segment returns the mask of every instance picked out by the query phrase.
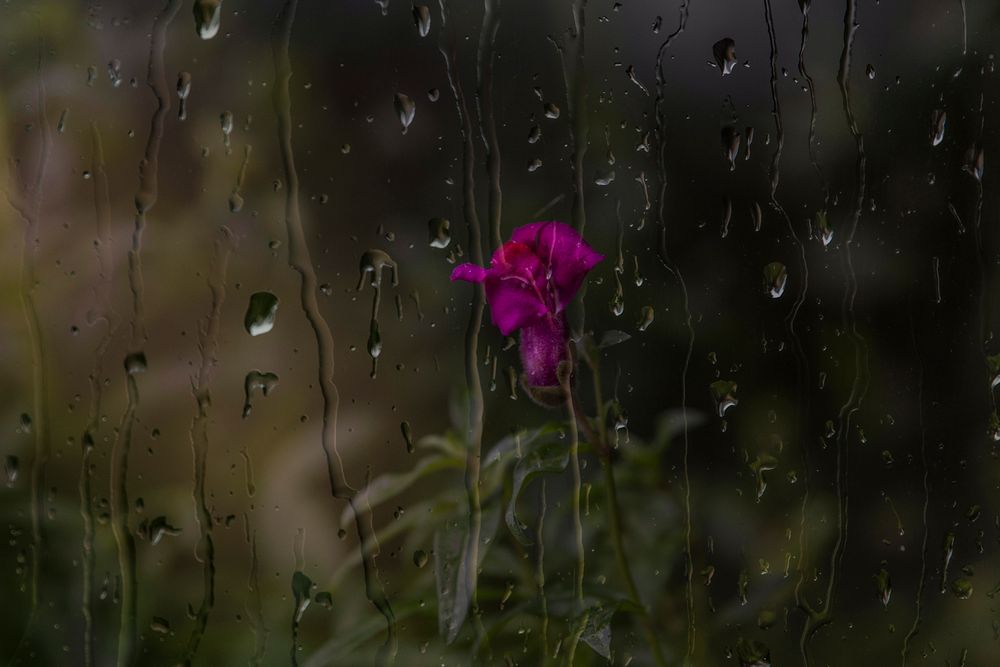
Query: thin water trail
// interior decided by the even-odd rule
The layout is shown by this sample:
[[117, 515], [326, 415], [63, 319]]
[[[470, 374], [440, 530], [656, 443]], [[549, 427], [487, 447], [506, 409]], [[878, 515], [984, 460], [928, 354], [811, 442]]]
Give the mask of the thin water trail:
[[487, 171], [489, 183], [488, 216], [490, 232], [490, 251], [491, 255], [502, 246], [501, 222], [502, 218], [501, 158], [496, 123], [494, 100], [495, 39], [502, 19], [500, 15], [501, 0], [485, 0], [484, 11], [477, 58], [477, 72], [478, 84], [476, 97], [481, 137], [485, 147]]
[[927, 455], [924, 398], [925, 368], [916, 332], [912, 309], [909, 315], [911, 346], [918, 365], [917, 386], [918, 425], [920, 432], [920, 458], [923, 497], [922, 518], [921, 564], [915, 603], [914, 621], [904, 638], [901, 650], [901, 666], [906, 667], [910, 652], [910, 643], [919, 631], [922, 620], [922, 612], [923, 594], [927, 577], [928, 515], [930, 494], [929, 469]]
[[143, 157], [139, 164], [139, 183], [134, 202], [136, 210], [131, 245], [128, 256], [128, 279], [132, 297], [129, 350], [123, 364], [126, 375], [127, 393], [126, 407], [112, 449], [110, 503], [112, 528], [116, 544], [121, 580], [121, 606], [116, 663], [118, 667], [126, 667], [135, 664], [138, 637], [137, 616], [136, 545], [129, 524], [128, 468], [130, 451], [140, 396], [136, 376], [146, 370], [146, 360], [143, 348], [147, 339], [143, 304], [142, 239], [147, 214], [156, 204], [158, 193], [158, 161], [165, 120], [170, 108], [170, 96], [164, 69], [164, 57], [167, 29], [181, 6], [181, 0], [169, 0], [157, 16], [152, 26], [146, 83], [152, 91], [157, 102], [150, 124], [150, 129]]
[[202, 563], [203, 590], [201, 603], [195, 613], [195, 625], [189, 638], [183, 659], [184, 665], [189, 666], [193, 663], [206, 630], [215, 598], [215, 547], [212, 517], [206, 495], [207, 461], [210, 445], [208, 429], [211, 402], [210, 389], [213, 372], [217, 366], [218, 340], [222, 311], [226, 294], [225, 288], [230, 254], [236, 249], [236, 239], [227, 226], [221, 226], [216, 236], [208, 274], [208, 285], [211, 295], [211, 304], [208, 316], [198, 326], [198, 341], [201, 363], [197, 375], [192, 384], [192, 391], [196, 404], [196, 414], [191, 423], [189, 438], [192, 446], [194, 483], [192, 495], [200, 535], [195, 554], [197, 560]]
[[693, 557], [691, 488], [689, 461], [690, 448], [689, 437], [689, 420], [687, 400], [687, 380], [696, 339], [690, 307], [687, 285], [680, 267], [669, 252], [668, 229], [665, 212], [667, 189], [666, 153], [667, 148], [665, 98], [666, 80], [664, 70], [664, 54], [674, 40], [684, 32], [689, 16], [689, 0], [684, 0], [681, 6], [678, 26], [659, 47], [656, 59], [656, 93], [654, 113], [658, 143], [657, 166], [660, 179], [660, 189], [657, 206], [657, 219], [659, 226], [658, 256], [666, 269], [677, 281], [681, 292], [685, 327], [688, 337], [684, 360], [681, 371], [681, 404], [683, 428], [683, 459], [684, 498], [683, 507], [685, 522], [684, 530], [685, 548], [685, 596], [687, 620], [686, 643], [684, 665], [692, 664], [696, 648], [696, 615], [693, 585], [694, 562]]
[[23, 633], [11, 657], [12, 664], [26, 645], [37, 619], [40, 597], [40, 577], [43, 557], [46, 551], [45, 530], [43, 523], [47, 468], [51, 453], [51, 440], [49, 431], [47, 359], [40, 317], [36, 301], [37, 271], [37, 254], [43, 196], [43, 184], [48, 161], [51, 133], [46, 111], [46, 90], [42, 74], [44, 42], [40, 37], [36, 69], [36, 100], [40, 133], [38, 155], [34, 172], [29, 179], [21, 178], [15, 158], [9, 158], [11, 181], [6, 192], [8, 202], [22, 220], [23, 234], [19, 294], [23, 315], [28, 333], [32, 364], [32, 397], [34, 448], [30, 484], [30, 498], [31, 530], [29, 608]]
[[329, 325], [320, 310], [317, 299], [318, 283], [303, 229], [299, 205], [299, 180], [293, 152], [290, 83], [292, 72], [289, 54], [289, 46], [298, 0], [286, 0], [274, 22], [271, 37], [272, 54], [275, 68], [273, 103], [278, 123], [278, 138], [285, 181], [285, 223], [289, 249], [289, 265], [300, 275], [300, 305], [314, 335], [318, 358], [318, 378], [323, 404], [323, 414], [321, 439], [332, 496], [349, 502], [359, 538], [367, 599], [386, 619], [386, 639], [377, 658], [383, 662], [393, 662], [397, 651], [396, 619], [378, 572], [376, 561], [378, 549], [370, 512], [359, 512], [354, 501], [356, 491], [347, 482], [343, 463], [337, 445], [337, 423], [339, 404], [339, 392], [334, 380], [334, 341]]
[[985, 197], [982, 180], [981, 165], [977, 168], [977, 161], [982, 159], [985, 118], [984, 110], [985, 94], [981, 86], [978, 107], [978, 126], [976, 140], [971, 150], [971, 162], [965, 166], [967, 171], [973, 178], [975, 187], [975, 200], [973, 213], [972, 234], [976, 261], [978, 289], [978, 326], [976, 330], [977, 339], [976, 343], [982, 356], [987, 396], [986, 406], [989, 412], [990, 420], [987, 431], [994, 439], [1000, 438], [1000, 416], [997, 411], [997, 404], [992, 380], [994, 375], [989, 357], [988, 345], [992, 337], [989, 329], [990, 317], [986, 310], [989, 299], [989, 276], [983, 244], [982, 221]]
[[536, 583], [540, 598], [542, 613], [541, 640], [542, 650], [541, 655], [545, 657], [546, 664], [549, 653], [549, 624], [548, 601], [545, 589], [546, 578], [545, 571], [544, 523], [547, 509], [546, 481], [543, 477], [540, 484], [539, 501], [539, 512], [538, 525], [536, 531]]
[[[266, 654], [269, 632], [265, 620], [263, 609], [263, 603], [260, 589], [259, 564], [256, 535], [255, 530], [250, 538], [251, 556], [251, 561], [247, 584], [249, 597], [246, 607], [248, 618], [254, 638], [254, 651], [248, 662], [249, 667], [260, 667]], [[249, 518], [247, 518], [247, 529], [249, 533]]]
[[78, 489], [83, 530], [81, 545], [81, 611], [84, 619], [83, 638], [83, 662], [85, 667], [93, 665], [93, 592], [95, 520], [92, 495], [92, 469], [91, 457], [98, 440], [103, 401], [104, 369], [107, 352], [119, 324], [119, 319], [112, 305], [113, 264], [110, 197], [101, 136], [97, 125], [95, 121], [91, 124], [92, 156], [96, 226], [94, 244], [98, 270], [97, 285], [94, 290], [94, 305], [86, 317], [89, 325], [103, 324], [104, 331], [94, 351], [94, 360], [89, 379], [91, 397], [87, 421], [81, 440], [82, 449]]
[[[769, 171], [771, 204], [784, 220], [799, 254], [800, 285], [792, 306], [784, 320], [786, 331], [791, 340], [796, 362], [796, 413], [794, 423], [794, 432], [799, 442], [803, 466], [803, 491], [800, 515], [799, 556], [797, 565], [798, 577], [794, 590], [796, 605], [801, 609], [807, 604], [802, 592], [806, 574], [806, 519], [809, 496], [810, 458], [807, 433], [809, 421], [809, 392], [808, 388], [809, 368], [808, 360], [796, 327], [796, 320], [808, 293], [809, 271], [805, 245], [799, 236], [786, 210], [779, 202], [776, 195], [780, 180], [780, 162], [784, 145], [784, 129], [777, 84], [778, 78], [778, 49], [771, 0], [764, 0], [764, 12], [770, 48], [770, 78], [769, 83], [776, 134], [776, 144]], [[805, 74], [804, 55], [805, 41], [808, 30], [808, 4], [803, 4], [803, 35], [799, 55], [799, 68], [808, 81], [812, 104], [810, 120], [810, 157], [824, 184], [824, 198], [826, 185], [812, 146], [815, 128], [815, 95], [811, 79]]]
[[810, 99], [810, 114], [808, 140], [807, 145], [810, 162], [817, 174], [823, 191], [824, 207], [826, 207], [829, 197], [829, 185], [819, 160], [816, 142], [816, 129], [818, 110], [816, 91], [814, 81], [806, 66], [805, 56], [810, 28], [809, 19], [809, 11], [811, 4], [807, 2], [800, 2], [802, 17], [802, 22], [800, 48], [798, 54], [798, 71], [805, 81]]
[[863, 136], [858, 127], [850, 98], [851, 53], [857, 29], [857, 0], [847, 0], [843, 33], [843, 46], [837, 78], [848, 128], [854, 140], [857, 154], [856, 165], [857, 176], [856, 189], [841, 255], [845, 280], [845, 285], [841, 305], [842, 326], [848, 333], [852, 343], [854, 362], [854, 373], [849, 396], [838, 412], [835, 452], [835, 489], [837, 500], [837, 535], [830, 554], [828, 580], [821, 608], [817, 610], [807, 607], [803, 610], [807, 615], [800, 642], [803, 653], [804, 664], [809, 664], [808, 645], [817, 630], [831, 622], [838, 575], [847, 543], [849, 516], [849, 442], [852, 417], [860, 408], [868, 389], [868, 350], [866, 341], [858, 331], [854, 307], [858, 289], [858, 283], [853, 261], [852, 250], [864, 200], [866, 184], [866, 157]]
[[[469, 528], [464, 551], [466, 562], [463, 571], [467, 578], [465, 584], [471, 593], [470, 603], [477, 623], [477, 632], [480, 638], [485, 637], [478, 611], [478, 568], [482, 521], [480, 490], [481, 453], [484, 417], [484, 400], [478, 364], [478, 337], [482, 324], [485, 302], [483, 284], [472, 284], [472, 300], [465, 338], [465, 382], [468, 399], [466, 438], [465, 484], [469, 517]], [[474, 171], [475, 155], [471, 118], [459, 74], [457, 37], [450, 15], [450, 4], [448, 0], [439, 0], [442, 19], [440, 50], [445, 62], [448, 80], [457, 108], [463, 150], [462, 161], [463, 216], [468, 230], [468, 248], [473, 264], [484, 265], [481, 226], [476, 208]]]
[[585, 55], [585, 24], [587, 0], [573, 0], [571, 7], [573, 18], [573, 26], [568, 35], [569, 40], [574, 46], [572, 69], [567, 65], [565, 47], [550, 36], [549, 40], [555, 47], [559, 55], [562, 67], [567, 105], [572, 152], [571, 163], [571, 188], [573, 195], [571, 210], [571, 223], [582, 236], [586, 223], [584, 180], [584, 162], [589, 142], [589, 126], [587, 112], [588, 92], [586, 82]]

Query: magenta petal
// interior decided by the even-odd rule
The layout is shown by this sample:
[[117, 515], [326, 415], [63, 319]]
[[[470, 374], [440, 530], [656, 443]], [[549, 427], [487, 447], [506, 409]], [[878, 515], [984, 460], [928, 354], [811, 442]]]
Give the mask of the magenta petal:
[[462, 280], [477, 283], [484, 282], [488, 271], [482, 267], [470, 263], [466, 263], [458, 266], [453, 270], [450, 277], [451, 281]]
[[[536, 254], [549, 267], [558, 302], [556, 312], [563, 310], [579, 289], [587, 273], [603, 259], [603, 255], [595, 251], [569, 224], [552, 221], [535, 223], [523, 226], [514, 232], [512, 238], [533, 247]], [[526, 240], [533, 235], [533, 240]]]
[[565, 326], [561, 316], [546, 316], [535, 320], [521, 329], [519, 350], [524, 374], [528, 385], [538, 387], [550, 387], [559, 385], [558, 370], [560, 362], [566, 359], [567, 355]]
[[540, 297], [533, 283], [513, 275], [499, 276], [492, 273], [487, 277], [485, 284], [486, 297], [491, 309], [492, 319], [503, 335], [509, 335], [526, 324], [546, 314], [549, 310]]

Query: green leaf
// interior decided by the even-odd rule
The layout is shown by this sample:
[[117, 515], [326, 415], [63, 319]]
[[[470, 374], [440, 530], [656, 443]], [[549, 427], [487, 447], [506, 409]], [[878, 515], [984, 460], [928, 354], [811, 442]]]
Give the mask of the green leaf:
[[437, 591], [439, 632], [450, 645], [458, 635], [467, 616], [470, 603], [477, 584], [478, 570], [495, 535], [499, 521], [499, 503], [492, 502], [484, 505], [481, 511], [480, 534], [473, 559], [473, 544], [467, 516], [462, 516], [446, 523], [443, 527], [437, 530], [434, 537], [435, 576]]
[[580, 638], [597, 653], [607, 660], [611, 661], [611, 623], [613, 615], [618, 609], [614, 606], [607, 606], [599, 605], [589, 608], [585, 613], [587, 614], [586, 623]]
[[[404, 491], [424, 476], [443, 470], [463, 467], [464, 463], [460, 458], [449, 456], [434, 455], [421, 458], [411, 470], [401, 473], [390, 473], [382, 475], [375, 479], [359, 492], [353, 505], [362, 508], [372, 508]], [[353, 520], [353, 506], [349, 504], [344, 510], [340, 519], [342, 527]]]
[[523, 488], [537, 475], [543, 473], [554, 473], [563, 471], [568, 464], [569, 454], [569, 443], [564, 441], [551, 441], [540, 444], [529, 452], [525, 457], [518, 461], [514, 469], [512, 491], [505, 515], [507, 526], [516, 539], [523, 545], [530, 545], [534, 542], [527, 534], [527, 526], [520, 521], [516, 515], [516, 503]]
[[607, 348], [629, 340], [632, 336], [625, 332], [618, 330], [610, 330], [603, 333], [598, 347], [601, 349]]

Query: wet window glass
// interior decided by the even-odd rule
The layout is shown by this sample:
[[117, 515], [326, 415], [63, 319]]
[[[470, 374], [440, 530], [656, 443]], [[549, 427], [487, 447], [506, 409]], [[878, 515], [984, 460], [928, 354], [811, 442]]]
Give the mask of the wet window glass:
[[0, 247], [0, 663], [12, 665], [590, 666], [991, 665], [1000, 653], [1000, 338], [1000, 186], [990, 160], [1000, 152], [1000, 87], [995, 65], [1000, 5], [969, 0], [564, 0], [353, 0], [347, 3], [297, 0], [9, 0], [0, 6], [3, 162]]

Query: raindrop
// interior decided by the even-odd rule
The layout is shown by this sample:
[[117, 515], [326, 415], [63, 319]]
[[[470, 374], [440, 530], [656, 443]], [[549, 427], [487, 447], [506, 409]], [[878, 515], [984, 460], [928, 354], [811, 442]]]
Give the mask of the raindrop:
[[819, 237], [823, 245], [827, 246], [833, 241], [834, 231], [829, 221], [827, 212], [824, 208], [816, 213], [816, 223], [819, 233]]
[[961, 577], [952, 582], [952, 592], [956, 598], [964, 600], [969, 599], [973, 593], [973, 585], [971, 580], [965, 577]]
[[7, 455], [4, 462], [4, 472], [7, 486], [10, 487], [14, 485], [17, 479], [19, 472], [19, 458], [15, 455]]
[[751, 214], [753, 225], [754, 232], [759, 232], [762, 225], [762, 210], [758, 202], [754, 201], [751, 205]]
[[360, 276], [357, 291], [361, 291], [365, 285], [366, 279], [374, 289], [373, 303], [367, 345], [367, 351], [372, 360], [371, 378], [375, 378], [377, 373], [377, 363], [382, 351], [382, 345], [378, 317], [378, 313], [381, 300], [382, 274], [384, 269], [388, 269], [392, 273], [392, 286], [398, 286], [398, 271], [396, 263], [386, 252], [376, 249], [371, 249], [362, 254], [359, 270]]
[[407, 453], [413, 453], [415, 449], [414, 444], [411, 427], [408, 421], [401, 421], [400, 427], [401, 433], [404, 439]]
[[121, 61], [118, 59], [113, 59], [108, 64], [107, 68], [109, 79], [113, 87], [118, 88], [122, 84]]
[[741, 637], [737, 643], [736, 654], [740, 667], [771, 667], [771, 661], [770, 652], [767, 646], [758, 640], [747, 640]]
[[560, 111], [559, 107], [555, 104], [547, 101], [544, 105], [544, 116], [549, 119], [558, 119], [560, 115]]
[[431, 247], [444, 249], [448, 247], [451, 241], [450, 230], [450, 221], [445, 218], [433, 218], [428, 221], [428, 227], [429, 243]]
[[395, 109], [402, 127], [402, 134], [406, 133], [415, 116], [415, 104], [411, 98], [406, 94], [397, 92], [394, 96], [394, 103]]
[[251, 336], [257, 336], [270, 332], [274, 325], [279, 302], [277, 297], [269, 292], [257, 292], [251, 295], [244, 319], [244, 327]]
[[723, 154], [729, 162], [730, 167], [730, 171], [735, 170], [735, 162], [738, 155], [741, 139], [740, 133], [734, 125], [727, 125], [722, 128], [721, 135], [721, 139]]
[[297, 569], [293, 574], [291, 586], [294, 598], [294, 605], [293, 622], [297, 624], [301, 621], [302, 616], [309, 605], [311, 601], [311, 591], [313, 587], [313, 583], [309, 577]]
[[252, 370], [246, 376], [244, 382], [244, 388], [245, 400], [241, 417], [246, 418], [251, 414], [253, 397], [259, 391], [263, 396], [267, 397], [273, 389], [277, 386], [279, 379], [276, 374], [268, 372], [263, 372], [256, 370]]
[[937, 146], [941, 144], [944, 138], [946, 125], [946, 111], [939, 109], [935, 109], [932, 113], [930, 135], [932, 145]]
[[599, 186], [608, 186], [615, 180], [615, 172], [613, 169], [605, 172], [598, 172], [595, 176], [594, 183]]
[[126, 356], [124, 364], [127, 374], [132, 375], [143, 373], [147, 370], [147, 361], [144, 352], [137, 352], [131, 353]]
[[764, 291], [774, 299], [780, 298], [784, 291], [787, 279], [787, 275], [786, 266], [780, 262], [771, 262], [765, 266], [763, 271], [764, 281]]
[[735, 41], [730, 38], [723, 38], [715, 43], [712, 48], [713, 55], [716, 65], [720, 70], [723, 76], [728, 75], [732, 72], [737, 62], [735, 51]]
[[417, 26], [420, 37], [425, 37], [429, 34], [431, 25], [431, 13], [429, 7], [426, 5], [414, 5], [412, 9], [413, 18], [416, 26]]
[[226, 149], [227, 155], [231, 150], [231, 135], [234, 125], [234, 118], [231, 111], [225, 110], [220, 116], [220, 125], [223, 135], [223, 143]]
[[639, 331], [645, 331], [653, 323], [655, 314], [653, 307], [649, 305], [642, 308], [637, 326]]
[[171, 629], [169, 621], [163, 617], [153, 616], [150, 623], [150, 631], [161, 634], [169, 634]]
[[176, 85], [176, 90], [179, 101], [178, 118], [182, 121], [186, 120], [187, 116], [187, 100], [189, 96], [191, 88], [191, 73], [184, 71], [179, 73]]
[[878, 597], [884, 608], [888, 607], [892, 591], [892, 585], [890, 576], [888, 570], [886, 569], [887, 563], [883, 560], [881, 569], [873, 577]]
[[219, 31], [221, 19], [221, 10], [222, 0], [195, 0], [193, 10], [196, 30], [200, 38], [204, 40], [212, 39]]
[[724, 417], [726, 412], [731, 408], [738, 405], [738, 400], [735, 395], [737, 390], [737, 383], [727, 380], [718, 380], [713, 382], [708, 386], [716, 405], [718, 417]]

